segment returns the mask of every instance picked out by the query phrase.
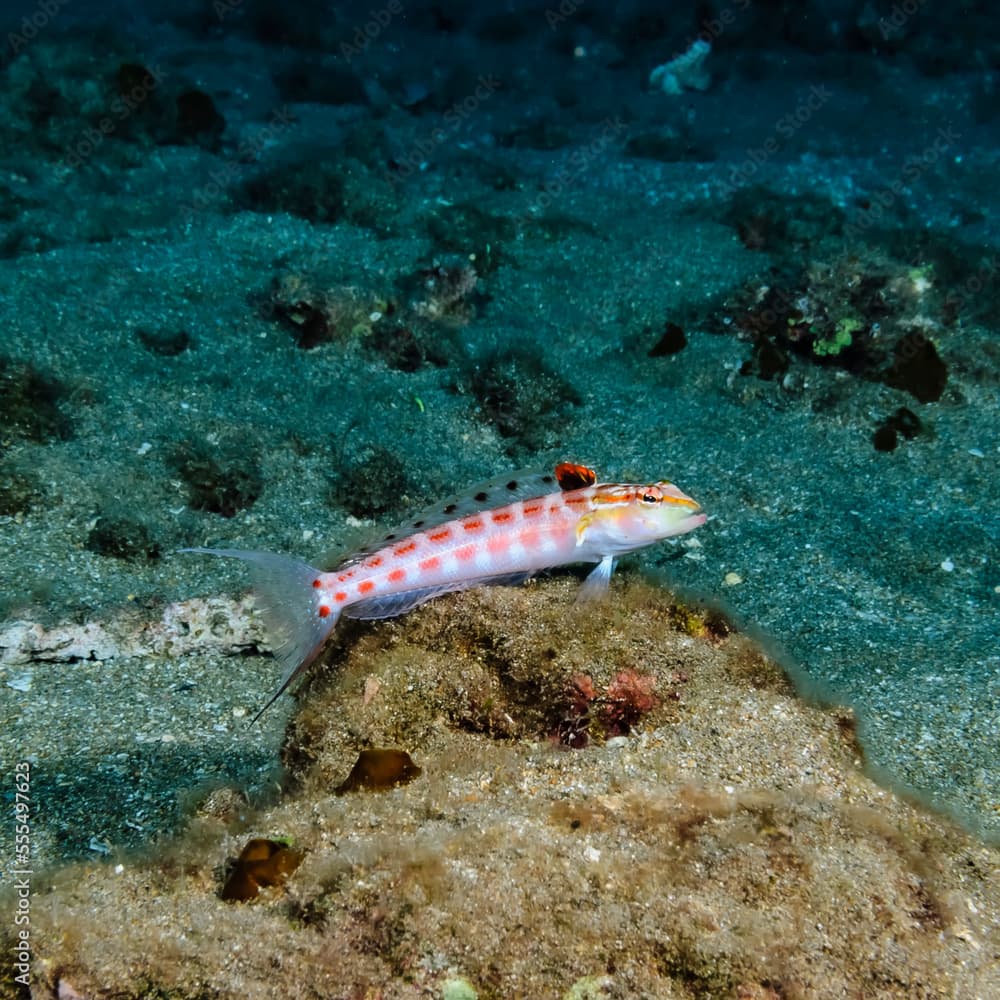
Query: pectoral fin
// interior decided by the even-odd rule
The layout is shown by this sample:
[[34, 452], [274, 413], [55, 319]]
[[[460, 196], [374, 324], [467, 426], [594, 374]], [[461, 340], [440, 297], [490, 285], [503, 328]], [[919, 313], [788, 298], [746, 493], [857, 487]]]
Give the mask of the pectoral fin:
[[578, 602], [604, 598], [607, 593], [610, 579], [616, 563], [615, 556], [605, 556], [588, 576], [582, 585], [577, 598]]

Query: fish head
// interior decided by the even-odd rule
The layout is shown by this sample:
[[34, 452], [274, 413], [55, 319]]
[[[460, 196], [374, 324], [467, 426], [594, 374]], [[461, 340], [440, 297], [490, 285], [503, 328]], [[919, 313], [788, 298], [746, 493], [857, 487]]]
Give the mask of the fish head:
[[687, 533], [701, 526], [708, 519], [698, 503], [669, 482], [660, 481], [652, 484], [617, 485], [599, 489], [594, 498], [594, 507], [581, 526], [584, 530], [587, 545], [604, 554], [617, 554], [646, 546], [667, 538]]

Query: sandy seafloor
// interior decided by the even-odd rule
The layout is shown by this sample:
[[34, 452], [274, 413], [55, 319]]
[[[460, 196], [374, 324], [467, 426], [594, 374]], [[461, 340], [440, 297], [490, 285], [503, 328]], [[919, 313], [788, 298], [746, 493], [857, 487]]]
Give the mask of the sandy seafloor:
[[[4, 510], [0, 519], [0, 736], [4, 765], [31, 762], [37, 863], [101, 855], [173, 828], [195, 790], [226, 782], [262, 790], [275, 782], [287, 698], [253, 730], [244, 721], [266, 698], [275, 674], [267, 659], [234, 656], [206, 675], [189, 656], [123, 657], [112, 648], [31, 654], [24, 626], [155, 620], [170, 601], [241, 591], [239, 567], [172, 554], [185, 544], [263, 548], [314, 560], [467, 484], [510, 469], [573, 458], [614, 480], [671, 479], [701, 502], [711, 518], [693, 537], [638, 553], [625, 566], [720, 608], [773, 651], [809, 696], [854, 707], [870, 773], [949, 814], [990, 842], [1000, 838], [999, 519], [997, 115], [989, 14], [964, 22], [967, 49], [936, 42], [934, 13], [924, 12], [884, 44], [851, 3], [838, 5], [847, 34], [813, 22], [777, 30], [773, 12], [740, 6], [709, 57], [710, 86], [674, 96], [651, 91], [647, 73], [693, 34], [599, 11], [548, 26], [542, 4], [505, 19], [459, 14], [448, 32], [415, 7], [349, 61], [337, 54], [362, 15], [270, 11], [248, 3], [220, 21], [202, 5], [112, 17], [98, 34], [99, 9], [66, 8], [3, 66], [0, 196], [0, 468]], [[746, 319], [773, 287], [791, 289], [798, 345]], [[143, 84], [160, 80], [76, 165], [69, 156], [128, 88]], [[902, 407], [907, 429], [891, 452], [875, 449], [874, 432]], [[886, 376], [904, 338], [930, 373]], [[673, 354], [656, 351], [668, 323], [683, 328], [687, 344]], [[853, 345], [819, 346], [818, 329], [853, 334]], [[11, 856], [13, 827], [3, 824], [0, 855]], [[785, 359], [778, 373], [763, 370], [774, 349]]]

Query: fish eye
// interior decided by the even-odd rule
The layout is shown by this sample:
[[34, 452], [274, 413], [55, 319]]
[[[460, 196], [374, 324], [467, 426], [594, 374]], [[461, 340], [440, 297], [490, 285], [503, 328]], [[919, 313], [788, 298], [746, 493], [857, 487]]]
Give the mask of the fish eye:
[[661, 498], [657, 495], [650, 492], [647, 492], [642, 495], [641, 499], [643, 503], [654, 504], [658, 502]]

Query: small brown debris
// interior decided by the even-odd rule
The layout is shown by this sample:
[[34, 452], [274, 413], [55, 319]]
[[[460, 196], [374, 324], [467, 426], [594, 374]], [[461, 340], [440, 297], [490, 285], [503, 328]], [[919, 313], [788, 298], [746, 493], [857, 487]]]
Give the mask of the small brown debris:
[[254, 899], [262, 888], [281, 884], [301, 863], [303, 855], [281, 841], [255, 837], [247, 842], [236, 861], [230, 867], [220, 896], [223, 900], [244, 902]]
[[411, 781], [422, 773], [421, 768], [415, 764], [405, 751], [390, 749], [370, 749], [361, 751], [347, 779], [335, 789], [335, 794], [342, 795], [349, 791], [364, 790], [383, 790]]
[[365, 681], [363, 695], [363, 705], [368, 706], [378, 694], [382, 686], [380, 681], [375, 676], [368, 676]]

